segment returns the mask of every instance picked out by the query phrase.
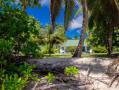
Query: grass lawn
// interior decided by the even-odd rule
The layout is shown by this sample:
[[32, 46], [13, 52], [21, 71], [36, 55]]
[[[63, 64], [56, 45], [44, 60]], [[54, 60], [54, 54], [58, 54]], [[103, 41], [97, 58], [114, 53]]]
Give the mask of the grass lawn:
[[45, 54], [45, 57], [52, 58], [71, 58], [73, 56], [70, 54], [63, 54], [65, 55], [59, 54], [51, 54], [49, 57], [49, 54]]
[[[49, 57], [49, 54], [45, 54], [45, 57], [52, 58], [72, 58], [72, 54], [63, 54], [65, 55], [61, 54], [51, 54]], [[83, 58], [88, 57], [108, 57], [107, 54], [108, 53], [95, 53], [91, 54], [87, 53], [83, 53], [82, 56]], [[116, 52], [112, 54], [112, 57], [119, 57], [119, 52]]]

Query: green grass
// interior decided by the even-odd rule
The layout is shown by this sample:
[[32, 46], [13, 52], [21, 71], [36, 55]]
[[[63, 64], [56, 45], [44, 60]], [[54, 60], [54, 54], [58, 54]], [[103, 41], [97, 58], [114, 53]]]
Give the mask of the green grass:
[[[108, 53], [95, 53], [91, 54], [87, 53], [83, 53], [82, 56], [82, 58], [89, 57], [106, 57], [104, 58], [109, 57], [107, 54]], [[72, 58], [72, 54], [63, 54], [65, 55], [57, 54], [51, 54], [49, 57], [49, 54], [46, 54], [45, 57], [52, 58]], [[112, 57], [119, 57], [119, 52], [116, 52], [112, 54]]]
[[50, 54], [45, 54], [45, 57], [52, 58], [71, 58], [73, 56], [70, 54], [63, 54], [65, 55], [58, 54], [54, 54], [48, 55]]
[[[82, 54], [82, 57], [103, 57], [108, 58], [109, 56], [108, 57], [107, 53], [95, 53], [91, 54]], [[118, 53], [116, 52], [112, 53], [112, 56], [111, 57], [116, 57], [114, 58], [119, 57], [119, 51]]]

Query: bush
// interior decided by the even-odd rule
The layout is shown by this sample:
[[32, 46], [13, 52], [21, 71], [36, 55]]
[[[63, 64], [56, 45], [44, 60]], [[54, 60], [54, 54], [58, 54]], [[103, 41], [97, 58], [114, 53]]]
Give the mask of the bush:
[[119, 47], [114, 47], [113, 50], [113, 52], [119, 52]]
[[76, 49], [76, 47], [68, 47], [67, 50], [67, 52], [70, 52], [71, 54], [75, 54], [74, 53]]
[[1, 14], [0, 21], [0, 59], [2, 55], [2, 59], [3, 58], [7, 60], [12, 58], [9, 57], [16, 56], [27, 56], [32, 55], [32, 57], [38, 57], [38, 54], [40, 50], [40, 47], [38, 47], [42, 44], [37, 41], [40, 41], [39, 36], [40, 36], [39, 32], [40, 34], [40, 26], [39, 22], [34, 19], [34, 17], [29, 16], [25, 13], [22, 11], [18, 9], [16, 9], [8, 8], [10, 9], [0, 10], [0, 16]]
[[55, 80], [55, 77], [53, 73], [48, 73], [48, 75], [44, 77], [47, 79], [49, 85], [51, 83]]
[[28, 81], [28, 78], [23, 77], [25, 78], [21, 77], [20, 77], [16, 74], [14, 74], [9, 76], [7, 75], [6, 74], [4, 81], [3, 80], [3, 85], [2, 85], [5, 90], [22, 90], [26, 85]]
[[73, 76], [78, 74], [79, 72], [78, 68], [74, 66], [68, 66], [70, 67], [66, 67], [64, 72], [66, 72], [64, 73], [68, 76]]
[[[24, 64], [17, 65], [13, 64], [8, 66], [6, 70], [0, 70], [0, 81], [2, 81], [2, 88], [5, 88], [2, 90], [21, 90], [26, 86], [29, 81], [29, 79], [36, 80], [34, 81], [38, 80], [39, 81], [38, 75], [34, 74], [32, 76], [32, 70], [34, 67], [34, 66], [27, 63], [22, 63]], [[8, 68], [9, 66], [9, 70]]]
[[[0, 85], [2, 82], [2, 90], [22, 90], [25, 86], [27, 83], [29, 79], [34, 79], [36, 80], [37, 75], [32, 75], [32, 69], [35, 68], [31, 65], [27, 63], [22, 63], [18, 62], [19, 57], [21, 56], [25, 57], [31, 55], [34, 57], [38, 56], [40, 49], [39, 45], [42, 44], [37, 41], [40, 41], [39, 36], [40, 30], [40, 26], [39, 22], [34, 19], [35, 18], [28, 15], [28, 14], [23, 12], [22, 10], [15, 8], [12, 7], [11, 4], [6, 4], [4, 8], [0, 9], [0, 67], [1, 65], [0, 72]], [[17, 60], [17, 64], [16, 62]]]
[[103, 46], [99, 46], [101, 45], [94, 47], [92, 48], [93, 52], [98, 53], [107, 53], [107, 51], [105, 47]]

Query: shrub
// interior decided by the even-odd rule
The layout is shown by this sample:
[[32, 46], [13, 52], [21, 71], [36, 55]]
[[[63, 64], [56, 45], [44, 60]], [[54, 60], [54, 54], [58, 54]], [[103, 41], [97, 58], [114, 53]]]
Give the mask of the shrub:
[[68, 47], [67, 50], [68, 53], [69, 51], [72, 55], [75, 51], [76, 49], [76, 47]]
[[21, 90], [26, 86], [29, 81], [29, 79], [36, 80], [34, 81], [38, 81], [41, 79], [39, 79], [37, 74], [32, 74], [32, 70], [34, 67], [34, 66], [27, 63], [25, 63], [18, 65], [14, 64], [10, 65], [9, 66], [10, 69], [9, 70], [7, 66], [7, 69], [3, 71], [2, 69], [0, 72], [0, 79], [2, 82], [2, 88], [5, 88], [2, 90]]
[[113, 52], [119, 52], [119, 47], [114, 47], [113, 50]]
[[107, 51], [105, 47], [103, 46], [98, 45], [98, 46], [92, 48], [93, 52], [98, 53], [107, 53]]
[[68, 76], [72, 76], [77, 75], [79, 71], [77, 67], [73, 66], [68, 66], [70, 67], [66, 67], [64, 72], [66, 72], [64, 73]]
[[48, 75], [44, 77], [47, 79], [49, 85], [51, 83], [55, 80], [55, 77], [53, 73], [48, 73]]
[[38, 56], [39, 50], [40, 52], [40, 47], [38, 47], [42, 44], [37, 41], [40, 41], [39, 36], [40, 36], [39, 32], [40, 34], [40, 26], [39, 22], [34, 19], [34, 17], [29, 16], [25, 13], [22, 11], [18, 9], [14, 9], [10, 8], [6, 10], [0, 10], [0, 16], [1, 14], [0, 21], [0, 56], [3, 56], [1, 57], [6, 59], [6, 60], [10, 59], [11, 56], [27, 56], [32, 55], [34, 57]]
[[4, 81], [3, 82], [3, 86], [5, 90], [22, 90], [26, 85], [28, 81], [28, 78], [24, 77], [23, 79], [23, 77], [19, 77], [18, 74], [14, 74], [9, 76], [7, 75], [6, 74]]

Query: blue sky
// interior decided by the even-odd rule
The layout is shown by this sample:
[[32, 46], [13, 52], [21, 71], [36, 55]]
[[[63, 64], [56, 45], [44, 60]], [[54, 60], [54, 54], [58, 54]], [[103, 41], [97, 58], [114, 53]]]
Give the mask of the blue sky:
[[[43, 7], [39, 8], [38, 7], [32, 8], [28, 7], [27, 9], [27, 13], [30, 15], [34, 16], [40, 23], [43, 27], [44, 26], [48, 24], [50, 24], [50, 7], [49, 9], [50, 5], [50, 0], [41, 0], [41, 6]], [[73, 17], [71, 21], [67, 32], [66, 31], [66, 36], [69, 38], [73, 38], [74, 36], [78, 36], [79, 38], [80, 34], [80, 29], [82, 26], [82, 14], [80, 14], [76, 17]], [[62, 9], [60, 10], [60, 14], [57, 19], [56, 22], [57, 23], [61, 25], [65, 24], [64, 23], [64, 7], [62, 4]], [[81, 7], [80, 6], [80, 4], [79, 3], [75, 3], [77, 4], [77, 8]]]

